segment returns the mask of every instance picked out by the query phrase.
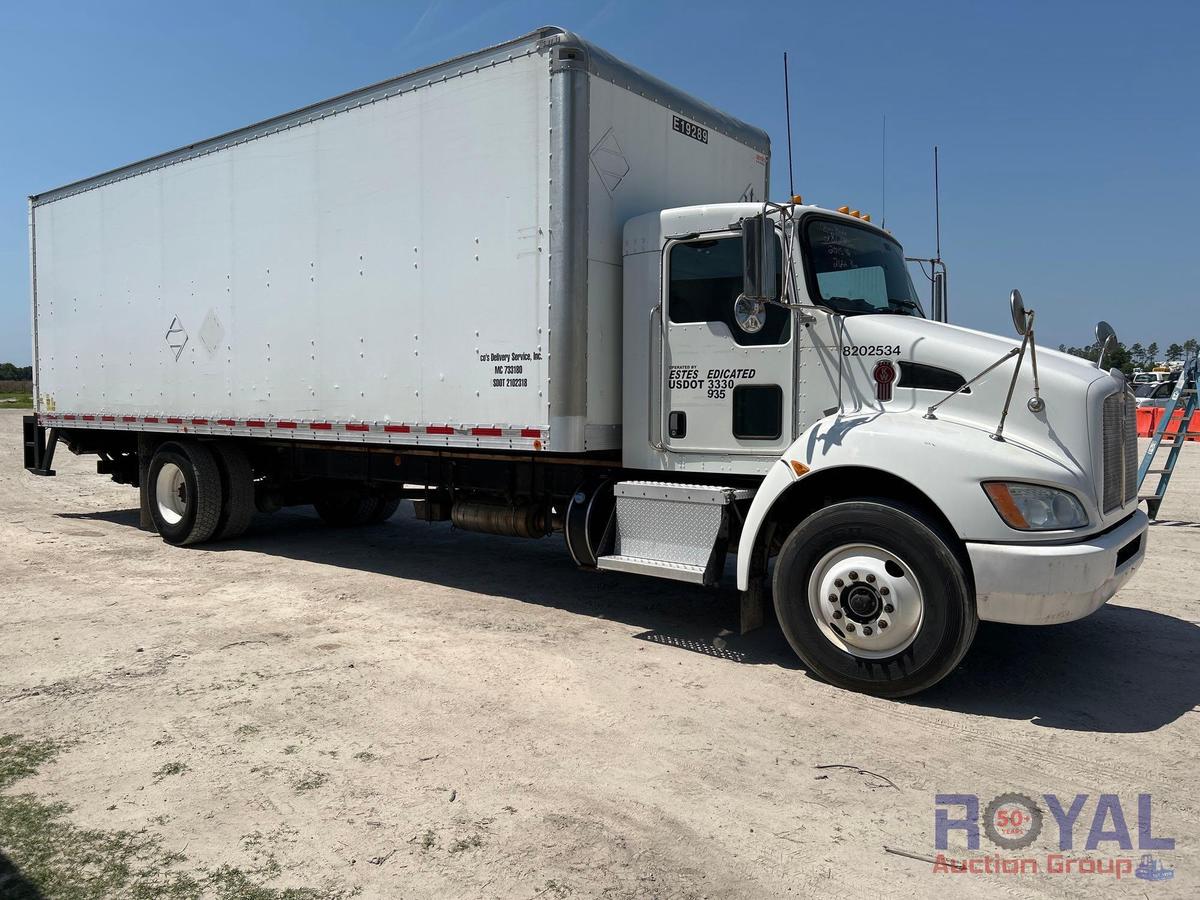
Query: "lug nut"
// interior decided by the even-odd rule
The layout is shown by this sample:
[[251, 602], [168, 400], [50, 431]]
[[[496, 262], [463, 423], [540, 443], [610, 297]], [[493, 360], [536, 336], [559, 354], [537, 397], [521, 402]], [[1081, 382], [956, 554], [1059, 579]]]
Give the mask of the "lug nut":
[[880, 629], [886, 629], [889, 623], [885, 620], [879, 620], [877, 624]]
[[894, 613], [894, 606], [890, 603], [884, 605], [884, 611], [888, 613]]
[[834, 610], [833, 615], [833, 619], [840, 619], [844, 616], [841, 610]]
[[872, 574], [868, 574], [866, 577], [867, 582], [872, 584], [876, 582], [876, 576]]
[[844, 583], [843, 579], [839, 578], [834, 581], [836, 588], [840, 588], [844, 587]]
[[862, 634], [869, 636], [874, 632], [870, 626], [864, 626], [862, 630]]
[[854, 623], [850, 622], [846, 624], [846, 630], [849, 632], [855, 632], [855, 627]]
[[851, 571], [849, 574], [849, 578], [853, 581], [857, 581], [860, 575], [855, 571]]
[[883, 596], [887, 596], [890, 594], [890, 590], [887, 586], [880, 587], [880, 594]]
[[834, 594], [830, 594], [832, 595], [829, 595], [829, 602], [832, 603], [837, 603], [838, 601], [838, 596]]

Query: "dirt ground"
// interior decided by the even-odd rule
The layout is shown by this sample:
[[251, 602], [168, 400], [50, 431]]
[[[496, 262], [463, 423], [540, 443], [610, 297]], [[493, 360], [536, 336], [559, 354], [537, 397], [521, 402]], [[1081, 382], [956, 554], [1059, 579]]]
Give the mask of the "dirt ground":
[[[259, 518], [245, 538], [195, 549], [173, 548], [137, 528], [136, 491], [94, 474], [94, 457], [57, 456], [57, 478], [34, 478], [20, 468], [20, 413], [0, 410], [0, 734], [61, 743], [62, 752], [0, 794], [1, 805], [20, 793], [67, 804], [75, 827], [153, 834], [180, 870], [258, 872], [267, 889], [297, 887], [369, 897], [835, 897], [996, 894], [1057, 897], [1198, 895], [1200, 635], [1195, 584], [1200, 581], [1200, 526], [1155, 525], [1143, 570], [1107, 607], [1081, 622], [1039, 629], [984, 624], [962, 667], [940, 686], [907, 702], [845, 694], [806, 675], [773, 627], [739, 637], [733, 586], [710, 591], [627, 575], [579, 573], [558, 538], [527, 542], [463, 533], [413, 520], [407, 507], [384, 526], [334, 532], [302, 508]], [[1150, 793], [1154, 837], [1175, 837], [1175, 850], [1154, 852], [1176, 877], [1160, 882], [1072, 872], [1013, 875], [936, 873], [931, 863], [887, 852], [935, 856], [935, 794], [976, 794], [981, 804], [1013, 790], [1034, 797], [1088, 795], [1068, 857], [1139, 857], [1137, 795]], [[1162, 511], [1164, 519], [1200, 523], [1200, 446], [1189, 445]], [[1134, 844], [1127, 852], [1112, 840], [1089, 852], [1083, 844], [1100, 794], [1117, 794]], [[1058, 831], [1047, 812], [1044, 830], [1029, 851], [967, 850], [957, 831], [947, 852], [953, 857], [1044, 856], [1058, 849]]]

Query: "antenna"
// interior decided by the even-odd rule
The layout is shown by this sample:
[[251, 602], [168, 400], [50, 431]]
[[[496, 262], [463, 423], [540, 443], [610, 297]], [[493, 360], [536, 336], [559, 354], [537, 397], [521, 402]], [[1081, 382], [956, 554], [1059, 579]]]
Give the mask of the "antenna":
[[881, 228], [886, 228], [886, 113], [882, 118], [881, 161], [881, 205], [882, 209], [881, 222]]
[[948, 271], [945, 263], [941, 258], [940, 235], [940, 191], [939, 168], [939, 148], [935, 144], [933, 148], [934, 178], [935, 225], [935, 253], [934, 258], [905, 257], [906, 261], [920, 263], [924, 274], [924, 263], [930, 263], [930, 273], [925, 275], [931, 283], [931, 306], [932, 318], [937, 321], [948, 322]]
[[940, 261], [941, 257], [940, 250], [940, 196], [939, 171], [938, 146], [934, 144], [934, 175], [935, 197], [935, 257]]
[[787, 135], [789, 178], [789, 198], [795, 195], [793, 158], [792, 153], [792, 137], [790, 111], [790, 96], [788, 66], [788, 54], [784, 50], [783, 57], [785, 96], [785, 108]]

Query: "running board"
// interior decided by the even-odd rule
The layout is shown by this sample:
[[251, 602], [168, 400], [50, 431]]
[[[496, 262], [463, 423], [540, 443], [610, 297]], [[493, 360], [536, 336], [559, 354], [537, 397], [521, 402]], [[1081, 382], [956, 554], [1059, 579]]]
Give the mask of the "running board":
[[597, 564], [600, 569], [646, 575], [704, 585], [706, 570], [704, 566], [673, 563], [666, 561], [616, 555], [600, 557]]
[[615, 529], [613, 553], [598, 558], [597, 567], [602, 570], [628, 572], [705, 585], [717, 584], [723, 571], [730, 533], [730, 517], [736, 502], [753, 496], [754, 490], [713, 486], [651, 482], [621, 482], [614, 485]]

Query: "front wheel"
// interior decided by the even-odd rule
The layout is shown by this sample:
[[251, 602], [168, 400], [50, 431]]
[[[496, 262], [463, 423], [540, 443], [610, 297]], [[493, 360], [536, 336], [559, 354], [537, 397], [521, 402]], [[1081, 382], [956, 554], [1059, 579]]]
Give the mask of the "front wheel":
[[972, 591], [960, 560], [939, 530], [916, 510], [883, 500], [838, 502], [807, 517], [786, 539], [775, 562], [774, 589], [776, 612], [788, 642], [813, 673], [839, 687], [885, 697], [898, 697], [920, 692], [941, 680], [957, 665], [971, 644], [978, 623]]

